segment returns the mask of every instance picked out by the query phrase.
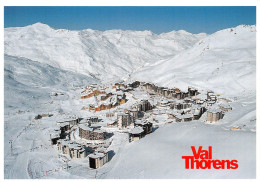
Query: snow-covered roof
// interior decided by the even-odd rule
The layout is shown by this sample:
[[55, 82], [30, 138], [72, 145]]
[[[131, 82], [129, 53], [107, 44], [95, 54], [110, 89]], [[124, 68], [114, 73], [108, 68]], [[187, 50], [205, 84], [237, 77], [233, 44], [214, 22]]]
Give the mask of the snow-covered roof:
[[218, 106], [229, 109], [232, 108], [229, 104], [225, 103], [222, 103]]
[[210, 108], [210, 110], [209, 108], [207, 112], [214, 113], [220, 113], [222, 111], [220, 109], [216, 108]]
[[145, 122], [139, 119], [137, 119], [136, 121], [135, 119], [135, 124], [145, 124]]
[[51, 133], [50, 138], [53, 139], [61, 137], [60, 136], [60, 131], [59, 133], [57, 132], [53, 133]]
[[98, 129], [99, 130], [94, 130], [94, 132], [99, 133], [104, 133], [106, 131], [102, 130]]
[[68, 126], [69, 124], [69, 122], [63, 122], [58, 125], [61, 127]]
[[82, 147], [75, 143], [71, 143], [68, 145], [70, 149], [80, 150], [81, 148]]
[[69, 140], [61, 139], [58, 141], [63, 144], [61, 145], [69, 145]]
[[183, 115], [177, 115], [176, 118], [181, 119], [191, 118], [194, 117], [190, 114], [185, 114]]
[[80, 124], [79, 127], [80, 128], [82, 128], [84, 130], [93, 131], [93, 128], [91, 128], [84, 124]]
[[104, 157], [106, 155], [104, 153], [96, 152], [98, 153], [93, 153], [87, 156], [90, 158], [92, 158], [96, 159]]
[[106, 148], [102, 147], [96, 149], [97, 152], [106, 153], [107, 149], [106, 151]]
[[142, 127], [138, 126], [140, 127], [136, 127], [132, 129], [129, 133], [134, 134], [139, 134], [143, 132], [144, 131]]

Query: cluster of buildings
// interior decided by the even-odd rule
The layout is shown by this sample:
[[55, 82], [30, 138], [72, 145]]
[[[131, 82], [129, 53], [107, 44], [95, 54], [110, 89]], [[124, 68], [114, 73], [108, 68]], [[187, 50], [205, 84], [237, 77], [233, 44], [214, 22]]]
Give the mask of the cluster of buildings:
[[145, 83], [142, 85], [142, 89], [145, 90], [152, 90], [156, 93], [170, 99], [184, 99], [185, 97], [189, 97], [198, 95], [199, 94], [198, 90], [192, 87], [188, 87], [188, 91], [186, 92], [184, 92], [177, 88], [173, 88], [161, 87], [155, 85], [151, 83]]
[[68, 121], [61, 122], [57, 122], [57, 126], [51, 134], [50, 137], [52, 145], [57, 145], [59, 151], [65, 155], [69, 155], [73, 159], [89, 157], [89, 164], [91, 168], [98, 168], [105, 164], [108, 160], [108, 154], [104, 147], [101, 151], [99, 148], [94, 148], [87, 145], [83, 145], [71, 140], [70, 136], [71, 132], [73, 126], [77, 125], [79, 132], [79, 137], [88, 140], [106, 140], [107, 132], [98, 128], [91, 127], [91, 124], [100, 122], [99, 121], [98, 117], [93, 116], [87, 118], [83, 120], [78, 119], [72, 119]]
[[[178, 122], [184, 122], [201, 119], [199, 118], [207, 111], [207, 121], [214, 122], [223, 118], [224, 113], [229, 111], [233, 108], [226, 104], [219, 105], [220, 108], [212, 107], [217, 101], [217, 96], [211, 91], [207, 91], [206, 98], [196, 97], [200, 94], [196, 88], [188, 87], [188, 91], [181, 91], [180, 89], [176, 88], [159, 87], [153, 84], [136, 81], [130, 84], [116, 83], [109, 89], [94, 84], [86, 87], [86, 90], [81, 93], [81, 99], [85, 99], [93, 97], [96, 101], [96, 104], [90, 104], [86, 109], [96, 111], [108, 110], [105, 114], [101, 113], [104, 116], [111, 122], [107, 122], [105, 127], [113, 127], [118, 128], [119, 131], [128, 132], [129, 138], [129, 142], [133, 142], [142, 138], [153, 131], [153, 121], [149, 122], [147, 118], [142, 116], [158, 115], [161, 113], [156, 111], [167, 110], [168, 118], [174, 119]], [[87, 145], [83, 145], [70, 140], [71, 127], [76, 125], [78, 130], [79, 137], [88, 141], [106, 141], [108, 138], [108, 133], [104, 130], [97, 126], [92, 126], [92, 124], [99, 125], [100, 120], [97, 116], [93, 116], [84, 119], [76, 118], [62, 122], [57, 122], [59, 128], [56, 128], [51, 135], [51, 141], [53, 145], [57, 144], [59, 151], [70, 156], [72, 158], [82, 158], [89, 157], [89, 166], [95, 169], [103, 166], [108, 160], [108, 153], [105, 148], [94, 148]], [[147, 91], [150, 95], [148, 99], [137, 100], [123, 108], [117, 110], [109, 111], [111, 109], [127, 102], [126, 96], [125, 92], [135, 91], [136, 87], [140, 93], [140, 90]], [[154, 103], [149, 99], [156, 95], [162, 99]]]
[[82, 110], [89, 109], [87, 110], [98, 112], [104, 110], [108, 110], [116, 107], [127, 102], [125, 92], [124, 94], [125, 89], [122, 88], [125, 88], [124, 84], [116, 84], [111, 88], [113, 89], [108, 91], [112, 91], [107, 93], [105, 88], [101, 87], [100, 89], [98, 86], [94, 87], [95, 90], [93, 90], [93, 86], [85, 88], [87, 89], [82, 92], [81, 93], [81, 99], [85, 99], [89, 98], [94, 97], [96, 101], [96, 104], [89, 104], [89, 106], [81, 108], [84, 109]]
[[201, 117], [203, 113], [207, 111], [207, 121], [211, 122], [215, 122], [223, 118], [224, 114], [222, 113], [232, 110], [232, 107], [227, 104], [220, 104], [218, 109], [214, 107], [210, 108], [217, 102], [217, 95], [212, 91], [207, 91], [206, 99], [200, 99], [196, 97], [199, 94], [198, 89], [189, 86], [187, 91], [181, 91], [180, 89], [176, 88], [159, 87], [153, 84], [149, 83], [145, 83], [141, 85], [143, 90], [150, 90], [166, 98], [160, 102], [157, 103], [157, 106], [164, 107], [169, 107], [176, 112], [168, 112], [172, 119], [176, 119], [177, 122], [183, 122], [188, 121], [197, 120]]
[[80, 158], [84, 158], [89, 154], [93, 152], [93, 149], [90, 147], [76, 143], [77, 142], [71, 142], [70, 140], [66, 139], [60, 139], [62, 140], [58, 140], [57, 146], [58, 144], [58, 149], [61, 153], [69, 155], [72, 159]]

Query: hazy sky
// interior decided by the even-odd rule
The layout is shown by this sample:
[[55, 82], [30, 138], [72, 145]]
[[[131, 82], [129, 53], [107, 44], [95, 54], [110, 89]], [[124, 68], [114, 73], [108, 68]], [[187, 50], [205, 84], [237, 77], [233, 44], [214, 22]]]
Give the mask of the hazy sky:
[[4, 7], [4, 27], [18, 27], [25, 26], [39, 22], [47, 24], [55, 28], [61, 28], [73, 30], [80, 30], [89, 28], [102, 31], [111, 29], [134, 30], [149, 30], [155, 33], [169, 32], [169, 31], [182, 29], [192, 33], [197, 33], [204, 32], [209, 34], [225, 28], [233, 27], [242, 24], [256, 24], [256, 7], [242, 6], [231, 7], [227, 6], [200, 6], [196, 7], [188, 6], [184, 6], [148, 7], [150, 6], [142, 7], [129, 6], [117, 7], [93, 7], [75, 6], [66, 7], [58, 6], [54, 7], [48, 6], [40, 6], [36, 7], [32, 6], [28, 7], [24, 6], [16, 7]]

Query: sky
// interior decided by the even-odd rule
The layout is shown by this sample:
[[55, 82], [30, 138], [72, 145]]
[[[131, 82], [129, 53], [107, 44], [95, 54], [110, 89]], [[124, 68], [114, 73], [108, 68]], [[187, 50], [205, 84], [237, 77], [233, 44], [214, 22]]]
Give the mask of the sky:
[[202, 32], [210, 34], [222, 29], [233, 27], [243, 24], [251, 25], [256, 24], [256, 6], [173, 6], [162, 6], [152, 7], [146, 6], [142, 7], [130, 6], [115, 7], [89, 6], [69, 6], [65, 7], [59, 6], [21, 6], [17, 7], [13, 6], [4, 6], [4, 27], [21, 27], [33, 24], [39, 22], [46, 24], [57, 29], [63, 29], [76, 30], [91, 29], [103, 31], [112, 29], [133, 30], [149, 30], [157, 34], [174, 30], [185, 30], [192, 33], [200, 33]]

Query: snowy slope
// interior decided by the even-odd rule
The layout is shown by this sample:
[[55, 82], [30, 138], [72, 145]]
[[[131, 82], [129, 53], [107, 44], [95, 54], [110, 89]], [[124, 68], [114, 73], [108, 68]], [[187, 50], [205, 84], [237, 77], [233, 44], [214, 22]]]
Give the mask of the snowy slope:
[[94, 78], [72, 72], [59, 69], [51, 66], [47, 64], [36, 62], [28, 59], [5, 55], [4, 74], [4, 78], [5, 82], [4, 85], [5, 109], [7, 112], [10, 108], [12, 110], [24, 107], [31, 108], [43, 101], [50, 98], [50, 92], [65, 92], [74, 88], [75, 87], [81, 87], [91, 83], [95, 83], [99, 81]]
[[158, 35], [148, 31], [133, 31], [111, 30], [103, 32], [89, 29], [78, 31], [72, 31], [61, 29], [56, 30], [44, 24], [37, 23], [29, 26], [13, 28], [5, 28], [5, 53], [10, 55], [23, 57], [59, 68], [76, 72], [87, 75], [94, 75], [100, 78], [107, 79], [113, 76], [120, 77], [132, 71], [148, 62], [153, 62], [158, 59], [165, 58], [176, 54], [192, 46], [202, 38], [206, 37], [205, 33], [197, 34], [191, 34], [185, 31], [174, 31]]
[[240, 26], [219, 31], [203, 39], [197, 43], [191, 48], [171, 58], [161, 60], [153, 64], [148, 65], [134, 73], [131, 77], [146, 81], [151, 81], [160, 85], [173, 87], [174, 86], [186, 89], [190, 85], [200, 88], [213, 89], [216, 93], [237, 96], [244, 91], [251, 92], [255, 92], [256, 58], [256, 29], [255, 25], [249, 26], [240, 25]]
[[[93, 178], [97, 173], [97, 178], [255, 178], [256, 173], [255, 168], [256, 104], [255, 86], [256, 54], [255, 41], [256, 31], [254, 26], [240, 26], [230, 29], [222, 30], [211, 35], [200, 34], [194, 35], [184, 31], [174, 31], [158, 35], [149, 32], [112, 30], [103, 32], [91, 30], [76, 31], [60, 30], [53, 29], [46, 25], [38, 23], [27, 27], [5, 29], [5, 45], [4, 70], [5, 78], [4, 89], [5, 127], [4, 138], [5, 178]], [[90, 113], [80, 110], [85, 102], [79, 98], [80, 87], [96, 82], [102, 82], [107, 79], [126, 78], [126, 74], [130, 74], [132, 79], [148, 81], [161, 85], [186, 89], [189, 84], [202, 89], [211, 89], [222, 96], [230, 98], [232, 108], [219, 123], [211, 124], [204, 123], [205, 116], [198, 121], [194, 121], [187, 123], [173, 123], [162, 126], [141, 140], [132, 143], [128, 143], [127, 133], [115, 133], [111, 148], [116, 152], [112, 160], [97, 171], [88, 168], [88, 159], [70, 161], [71, 169], [68, 171], [60, 170], [47, 175], [41, 171], [57, 169], [66, 164], [55, 147], [50, 145], [49, 135], [58, 120], [62, 119], [65, 114], [86, 117]], [[239, 170], [185, 170], [181, 155], [191, 155], [190, 145], [213, 146], [213, 158], [226, 159], [236, 158], [239, 162]], [[39, 121], [33, 121], [34, 116], [40, 113], [53, 113], [54, 117], [44, 118]], [[50, 92], [60, 92], [65, 94], [57, 97], [51, 97]], [[14, 155], [11, 155], [9, 140], [14, 142]], [[236, 131], [230, 130], [232, 126], [241, 126], [242, 130]]]

